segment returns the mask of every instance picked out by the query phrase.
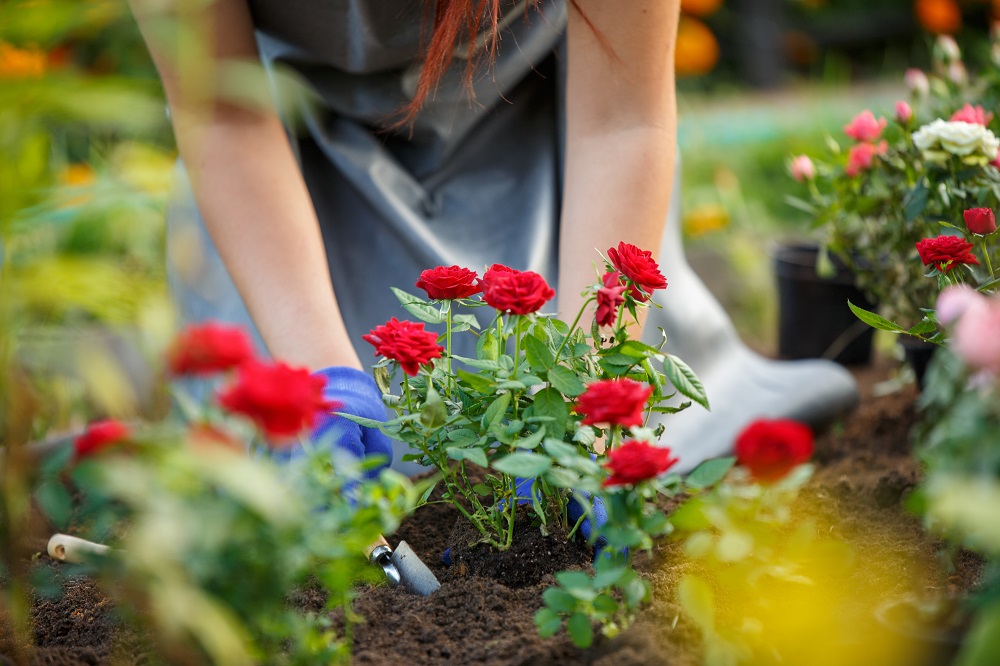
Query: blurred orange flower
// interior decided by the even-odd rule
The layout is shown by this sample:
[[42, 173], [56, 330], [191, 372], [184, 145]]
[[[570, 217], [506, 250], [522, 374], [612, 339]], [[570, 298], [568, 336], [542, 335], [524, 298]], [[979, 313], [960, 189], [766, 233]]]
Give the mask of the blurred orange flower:
[[723, 0], [681, 0], [681, 11], [694, 16], [703, 17], [711, 15], [721, 7]]
[[45, 73], [47, 57], [45, 53], [36, 48], [21, 49], [0, 41], [0, 79], [27, 78], [39, 78]]
[[960, 9], [954, 0], [916, 0], [914, 9], [917, 19], [923, 28], [934, 34], [954, 34], [962, 28], [962, 17]]
[[681, 18], [677, 39], [675, 58], [675, 70], [678, 76], [699, 76], [709, 73], [714, 68], [718, 61], [720, 53], [719, 44], [711, 30], [703, 22], [686, 16]]

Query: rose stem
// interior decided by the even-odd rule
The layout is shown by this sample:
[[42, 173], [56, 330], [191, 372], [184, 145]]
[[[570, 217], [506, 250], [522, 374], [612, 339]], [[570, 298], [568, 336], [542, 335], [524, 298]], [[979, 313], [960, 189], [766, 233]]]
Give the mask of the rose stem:
[[583, 313], [589, 304], [597, 298], [592, 295], [585, 301], [577, 314], [566, 335], [557, 350], [555, 356], [555, 362], [558, 362], [560, 354], [581, 319]]

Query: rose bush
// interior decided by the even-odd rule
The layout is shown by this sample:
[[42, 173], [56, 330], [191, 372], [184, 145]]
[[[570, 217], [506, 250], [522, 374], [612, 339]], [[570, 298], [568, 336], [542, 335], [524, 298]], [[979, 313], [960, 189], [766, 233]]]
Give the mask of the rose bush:
[[992, 249], [980, 236], [993, 234], [992, 211], [1000, 205], [1000, 142], [992, 128], [997, 122], [988, 110], [1000, 103], [1000, 67], [993, 62], [978, 78], [967, 77], [957, 45], [949, 38], [941, 38], [936, 45], [932, 74], [910, 69], [904, 78], [912, 98], [898, 101], [893, 123], [866, 110], [843, 129], [854, 143], [845, 150], [832, 138], [830, 160], [816, 164], [816, 179], [802, 179], [810, 194], [808, 201], [790, 197], [789, 202], [811, 215], [826, 247], [854, 272], [857, 283], [880, 308], [878, 314], [851, 307], [866, 322], [878, 328], [940, 342], [942, 336], [931, 309], [938, 292], [950, 283], [967, 282], [993, 290]]

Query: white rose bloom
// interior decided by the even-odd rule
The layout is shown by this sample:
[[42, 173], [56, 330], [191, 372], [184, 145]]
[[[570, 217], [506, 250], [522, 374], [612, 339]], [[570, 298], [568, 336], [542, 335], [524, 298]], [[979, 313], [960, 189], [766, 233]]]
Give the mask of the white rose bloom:
[[1000, 148], [1000, 141], [993, 132], [979, 124], [938, 119], [914, 132], [913, 137], [914, 144], [921, 150], [926, 160], [939, 162], [948, 160], [948, 154], [963, 158], [963, 161], [972, 164], [985, 164], [996, 159]]

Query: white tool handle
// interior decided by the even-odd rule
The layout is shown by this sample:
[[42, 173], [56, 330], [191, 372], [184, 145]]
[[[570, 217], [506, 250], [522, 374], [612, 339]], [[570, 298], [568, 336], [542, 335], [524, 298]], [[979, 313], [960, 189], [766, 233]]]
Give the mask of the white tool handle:
[[49, 556], [55, 559], [71, 563], [83, 563], [89, 555], [102, 555], [111, 551], [108, 546], [92, 542], [73, 536], [57, 533], [48, 540], [47, 551]]

